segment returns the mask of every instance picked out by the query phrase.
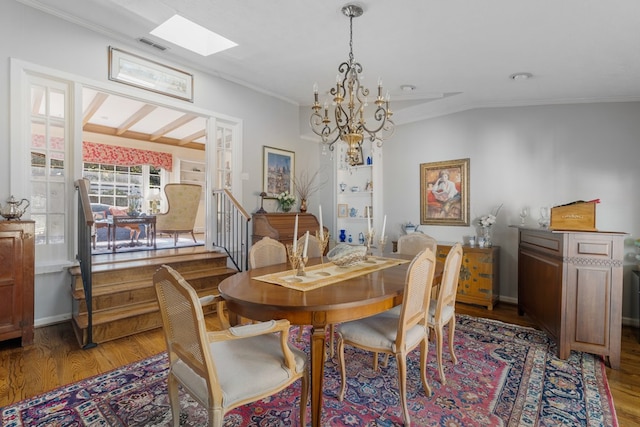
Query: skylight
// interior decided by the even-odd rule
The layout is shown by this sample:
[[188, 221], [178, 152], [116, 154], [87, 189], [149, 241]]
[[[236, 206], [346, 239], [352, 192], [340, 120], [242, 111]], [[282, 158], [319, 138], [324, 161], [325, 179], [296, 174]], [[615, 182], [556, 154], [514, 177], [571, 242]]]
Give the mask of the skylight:
[[230, 48], [238, 45], [237, 44], [181, 16], [176, 14], [150, 32], [153, 35], [204, 56], [208, 56]]

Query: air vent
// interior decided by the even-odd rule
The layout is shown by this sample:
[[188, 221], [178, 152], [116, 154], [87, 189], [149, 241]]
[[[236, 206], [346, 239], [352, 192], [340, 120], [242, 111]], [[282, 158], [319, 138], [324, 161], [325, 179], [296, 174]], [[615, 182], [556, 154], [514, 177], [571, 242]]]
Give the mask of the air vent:
[[138, 41], [142, 43], [155, 48], [159, 50], [164, 51], [168, 49], [168, 48], [162, 45], [156, 43], [148, 39], [144, 38], [139, 38]]

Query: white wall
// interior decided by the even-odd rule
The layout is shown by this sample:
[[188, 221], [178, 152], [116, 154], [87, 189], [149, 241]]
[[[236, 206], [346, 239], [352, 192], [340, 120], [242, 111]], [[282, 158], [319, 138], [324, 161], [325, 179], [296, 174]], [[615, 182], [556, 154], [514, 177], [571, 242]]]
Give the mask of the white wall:
[[[46, 14], [11, 0], [0, 1], [0, 60], [2, 64], [0, 75], [0, 154], [0, 202], [4, 202], [12, 193], [9, 181], [11, 166], [9, 160], [10, 136], [9, 61], [13, 58], [73, 75], [123, 93], [142, 97], [158, 95], [108, 81], [108, 46], [112, 45], [156, 61], [194, 73], [195, 98], [193, 105], [185, 100], [185, 104], [242, 120], [243, 147], [242, 151], [244, 179], [242, 193], [238, 199], [250, 213], [259, 207], [259, 194], [262, 188], [262, 146], [266, 145], [298, 152], [299, 163], [311, 169], [317, 168], [317, 158], [306, 153], [310, 143], [300, 139], [299, 134], [297, 106], [178, 63], [134, 41], [115, 40], [77, 25]], [[69, 292], [69, 277], [58, 272], [36, 276], [35, 303], [36, 325], [70, 317], [71, 306]], [[317, 212], [315, 205], [310, 205], [310, 212]], [[177, 102], [172, 98], [165, 97], [172, 102]], [[69, 194], [75, 193], [69, 188]]]
[[442, 241], [462, 241], [464, 236], [477, 234], [477, 218], [504, 204], [494, 228], [494, 240], [501, 248], [501, 282], [500, 293], [503, 299], [515, 302], [517, 297], [517, 230], [508, 226], [519, 223], [518, 211], [524, 205], [531, 207], [532, 216], [527, 220], [529, 225], [537, 226], [540, 206], [561, 204], [577, 200], [601, 199], [596, 215], [597, 229], [604, 231], [619, 231], [629, 233], [625, 265], [623, 315], [628, 322], [638, 316], [638, 291], [631, 270], [634, 265], [632, 239], [640, 237], [640, 199], [638, 189], [640, 182], [640, 103], [602, 103], [473, 110], [400, 126], [391, 140], [385, 143], [384, 183], [385, 207], [390, 227], [390, 238], [397, 238], [401, 231], [400, 225], [409, 221], [420, 223], [419, 169], [421, 163], [470, 158], [470, 212], [473, 226], [467, 227], [433, 226], [420, 225], [420, 230]]

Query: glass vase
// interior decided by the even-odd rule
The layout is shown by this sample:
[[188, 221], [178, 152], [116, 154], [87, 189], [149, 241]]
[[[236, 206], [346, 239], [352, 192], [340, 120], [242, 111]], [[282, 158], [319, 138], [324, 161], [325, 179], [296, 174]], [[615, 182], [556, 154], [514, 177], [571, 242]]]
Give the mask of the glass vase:
[[491, 247], [492, 245], [491, 227], [484, 227], [482, 228], [483, 234], [482, 232], [484, 239], [484, 246], [487, 247]]
[[300, 208], [299, 208], [301, 213], [306, 213], [307, 209], [307, 200], [305, 199], [301, 199]]

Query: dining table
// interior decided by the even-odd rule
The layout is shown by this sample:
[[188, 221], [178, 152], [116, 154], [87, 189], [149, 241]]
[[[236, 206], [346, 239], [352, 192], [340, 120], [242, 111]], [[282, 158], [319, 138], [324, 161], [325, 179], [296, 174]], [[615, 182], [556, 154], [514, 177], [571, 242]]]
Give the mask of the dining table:
[[[255, 279], [291, 269], [287, 263], [258, 268], [236, 274], [223, 280], [219, 286], [219, 292], [224, 299], [232, 322], [238, 316], [257, 321], [267, 321], [273, 319], [288, 319], [292, 325], [311, 325], [310, 343], [311, 379], [311, 420], [314, 427], [321, 426], [322, 401], [327, 326], [371, 316], [388, 310], [402, 303], [406, 274], [412, 257], [395, 254], [385, 255], [385, 257], [396, 258], [402, 262], [385, 268], [354, 276], [350, 276], [329, 285], [303, 291]], [[442, 274], [442, 264], [437, 262], [434, 284]], [[321, 258], [309, 259], [308, 266], [320, 263]]]

